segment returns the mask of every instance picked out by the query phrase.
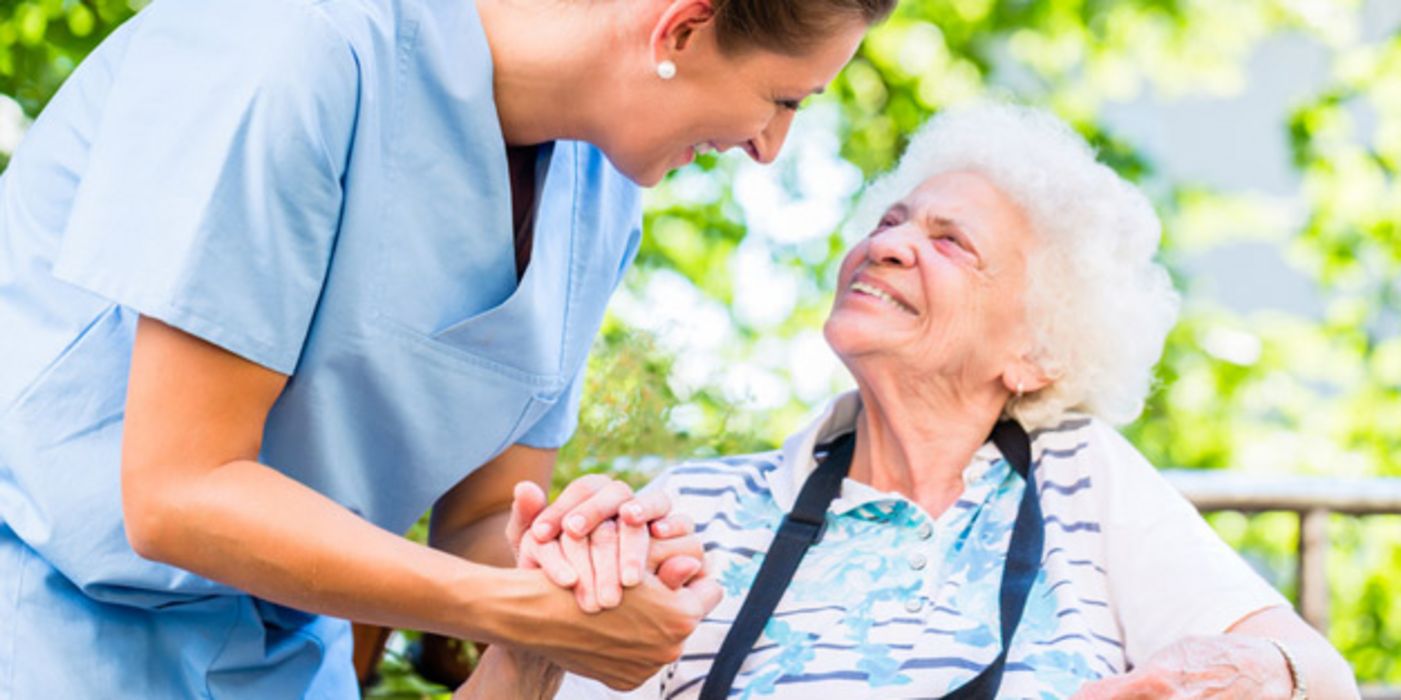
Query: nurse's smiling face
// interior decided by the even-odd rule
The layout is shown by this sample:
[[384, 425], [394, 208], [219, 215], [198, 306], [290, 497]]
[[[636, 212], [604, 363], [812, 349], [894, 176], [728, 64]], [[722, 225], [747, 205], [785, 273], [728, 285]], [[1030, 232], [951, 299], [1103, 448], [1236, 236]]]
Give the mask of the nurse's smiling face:
[[953, 379], [952, 386], [968, 387], [996, 380], [1010, 366], [1021, 361], [1030, 342], [1025, 320], [1026, 262], [1036, 243], [1030, 225], [1014, 202], [982, 176], [971, 172], [950, 172], [931, 177], [889, 208], [870, 235], [855, 245], [843, 261], [834, 306], [823, 330], [829, 344], [858, 379], [870, 371], [892, 372], [905, 377], [936, 375]]
[[668, 81], [653, 75], [646, 76], [647, 83], [638, 93], [639, 103], [629, 118], [619, 118], [617, 128], [599, 144], [617, 168], [640, 185], [655, 185], [671, 170], [691, 163], [698, 151], [741, 149], [757, 162], [770, 163], [779, 153], [801, 100], [824, 89], [851, 58], [868, 26], [859, 20], [841, 22], [797, 56], [757, 48], [728, 53], [718, 45], [712, 25], [702, 17], [688, 29], [668, 56], [677, 66], [677, 75]]

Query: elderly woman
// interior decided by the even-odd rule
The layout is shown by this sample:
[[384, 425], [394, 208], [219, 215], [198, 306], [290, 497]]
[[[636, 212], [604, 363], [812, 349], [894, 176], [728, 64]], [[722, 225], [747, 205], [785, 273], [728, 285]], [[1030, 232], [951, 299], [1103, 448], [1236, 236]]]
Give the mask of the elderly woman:
[[[896, 172], [871, 188], [855, 224], [868, 231], [845, 258], [825, 336], [858, 385], [776, 452], [689, 463], [670, 469], [659, 480], [679, 511], [692, 516], [727, 598], [688, 640], [683, 656], [634, 696], [664, 698], [1030, 697], [1035, 698], [1337, 698], [1357, 695], [1349, 670], [1338, 654], [1208, 528], [1199, 516], [1112, 427], [1137, 416], [1178, 303], [1167, 274], [1154, 260], [1160, 225], [1144, 196], [1101, 164], [1080, 137], [1049, 115], [1018, 107], [984, 106], [942, 114], [917, 135]], [[491, 663], [504, 677], [545, 672], [545, 664], [500, 651]], [[588, 697], [609, 692], [571, 676], [559, 697]]]

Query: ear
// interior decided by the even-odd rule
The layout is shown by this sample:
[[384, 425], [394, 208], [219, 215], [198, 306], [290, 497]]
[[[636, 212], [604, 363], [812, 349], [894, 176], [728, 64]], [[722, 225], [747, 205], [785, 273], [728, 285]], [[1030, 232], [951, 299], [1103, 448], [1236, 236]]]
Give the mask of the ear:
[[686, 49], [697, 30], [713, 22], [714, 10], [711, 0], [671, 0], [656, 21], [650, 36], [650, 47], [654, 62], [658, 62]]
[[1040, 365], [1029, 356], [1024, 355], [1010, 363], [1004, 370], [1001, 376], [1001, 380], [1007, 391], [1015, 396], [1019, 391], [1023, 394], [1030, 394], [1040, 390], [1051, 384], [1053, 379]]

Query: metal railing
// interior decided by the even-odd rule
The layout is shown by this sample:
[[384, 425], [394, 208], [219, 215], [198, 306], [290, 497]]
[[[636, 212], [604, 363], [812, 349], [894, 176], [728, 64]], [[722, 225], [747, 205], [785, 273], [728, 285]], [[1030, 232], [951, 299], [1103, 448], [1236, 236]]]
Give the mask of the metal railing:
[[[1297, 564], [1299, 613], [1308, 623], [1326, 634], [1329, 618], [1329, 599], [1326, 565], [1329, 542], [1329, 516], [1336, 513], [1349, 516], [1401, 515], [1401, 478], [1271, 477], [1263, 480], [1260, 476], [1226, 472], [1186, 470], [1164, 470], [1164, 476], [1202, 512], [1235, 511], [1244, 513], [1293, 512], [1299, 519], [1299, 531]], [[1363, 687], [1363, 697], [1367, 700], [1401, 700], [1401, 687]]]

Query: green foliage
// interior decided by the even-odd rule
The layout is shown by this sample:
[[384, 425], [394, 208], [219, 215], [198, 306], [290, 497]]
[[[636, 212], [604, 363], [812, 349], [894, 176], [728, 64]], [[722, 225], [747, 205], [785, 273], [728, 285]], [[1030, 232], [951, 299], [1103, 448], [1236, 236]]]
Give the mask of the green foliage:
[[745, 453], [773, 447], [735, 423], [736, 409], [714, 389], [704, 389], [685, 397], [692, 405], [702, 408], [705, 421], [691, 428], [678, 427], [671, 419], [682, 401], [668, 383], [673, 362], [669, 355], [657, 348], [655, 339], [648, 333], [625, 327], [612, 319], [603, 330], [593, 349], [584, 390], [577, 434], [588, 438], [573, 440], [562, 449], [554, 483], [558, 489], [582, 474], [598, 472], [616, 473], [639, 488], [647, 483], [655, 467], [686, 457]]
[[77, 64], [109, 32], [145, 4], [144, 0], [4, 0], [0, 4], [0, 92], [13, 98], [31, 115], [37, 114]]

